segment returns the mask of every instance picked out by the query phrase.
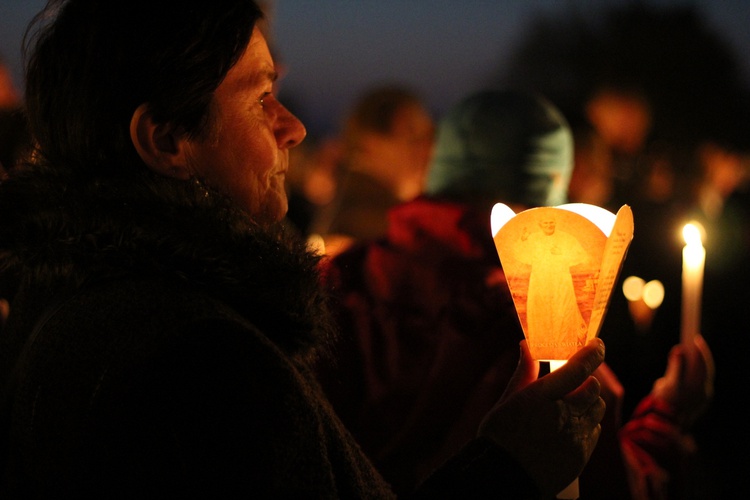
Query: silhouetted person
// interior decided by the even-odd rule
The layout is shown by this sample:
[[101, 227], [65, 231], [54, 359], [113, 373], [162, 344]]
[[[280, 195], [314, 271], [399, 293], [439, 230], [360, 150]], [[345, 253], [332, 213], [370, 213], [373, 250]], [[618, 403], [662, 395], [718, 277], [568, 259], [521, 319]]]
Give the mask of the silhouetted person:
[[380, 237], [387, 227], [387, 211], [399, 202], [411, 199], [419, 194], [423, 188], [425, 172], [431, 155], [434, 138], [434, 123], [421, 98], [414, 91], [398, 86], [380, 86], [369, 90], [359, 97], [346, 119], [342, 133], [342, 154], [337, 195], [330, 205], [324, 209], [310, 231], [325, 237], [328, 253], [358, 240]]

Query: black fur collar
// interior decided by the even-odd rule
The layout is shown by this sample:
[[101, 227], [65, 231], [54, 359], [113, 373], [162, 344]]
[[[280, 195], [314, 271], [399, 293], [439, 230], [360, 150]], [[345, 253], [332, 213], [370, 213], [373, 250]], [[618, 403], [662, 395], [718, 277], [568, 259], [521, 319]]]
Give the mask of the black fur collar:
[[307, 251], [303, 243], [280, 228], [262, 228], [247, 221], [246, 215], [221, 196], [198, 183], [162, 178], [144, 170], [135, 175], [100, 177], [94, 180], [64, 169], [35, 166], [17, 169], [0, 187], [0, 270], [22, 277], [24, 283], [53, 289], [58, 286], [80, 286], [91, 280], [131, 273], [162, 273], [186, 281], [227, 302], [265, 332], [283, 349], [292, 354], [308, 354], [333, 332], [325, 297], [319, 285], [317, 266], [318, 256]]

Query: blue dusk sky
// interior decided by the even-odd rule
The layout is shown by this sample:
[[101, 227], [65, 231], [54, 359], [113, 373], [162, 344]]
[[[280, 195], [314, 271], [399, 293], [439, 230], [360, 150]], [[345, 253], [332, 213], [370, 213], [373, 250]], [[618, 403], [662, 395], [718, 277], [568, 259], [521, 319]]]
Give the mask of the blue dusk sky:
[[[325, 133], [336, 128], [343, 113], [367, 86], [384, 81], [394, 81], [410, 85], [422, 93], [434, 113], [438, 115], [465, 94], [485, 85], [490, 77], [498, 74], [534, 19], [541, 15], [552, 19], [575, 12], [580, 16], [593, 18], [608, 7], [626, 4], [626, 0], [275, 0], [273, 13], [274, 43], [279, 57], [287, 69], [281, 83], [283, 93], [288, 96], [313, 133]], [[746, 0], [652, 0], [644, 3], [657, 6], [695, 5], [705, 19], [737, 52], [746, 73], [750, 75], [750, 3]], [[9, 64], [16, 83], [21, 86], [20, 40], [25, 26], [34, 14], [46, 3], [42, 0], [0, 0], [0, 52]]]

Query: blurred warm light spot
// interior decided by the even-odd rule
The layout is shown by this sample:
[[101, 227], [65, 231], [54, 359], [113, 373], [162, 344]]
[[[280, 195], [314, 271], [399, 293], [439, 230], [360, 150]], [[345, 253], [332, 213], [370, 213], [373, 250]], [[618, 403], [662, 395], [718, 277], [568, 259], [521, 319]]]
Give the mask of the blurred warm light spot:
[[636, 276], [630, 276], [624, 280], [623, 285], [623, 292], [626, 298], [630, 301], [636, 301], [641, 299], [643, 295], [643, 289], [645, 285], [645, 281], [643, 279]]
[[643, 300], [649, 308], [654, 309], [658, 308], [662, 304], [665, 294], [664, 286], [659, 280], [652, 280], [645, 284], [642, 291], [642, 298]]

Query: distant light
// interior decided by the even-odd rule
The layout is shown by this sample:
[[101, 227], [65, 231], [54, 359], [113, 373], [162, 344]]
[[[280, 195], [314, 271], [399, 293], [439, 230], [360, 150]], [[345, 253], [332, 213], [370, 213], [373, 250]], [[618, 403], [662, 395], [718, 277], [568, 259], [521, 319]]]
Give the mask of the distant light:
[[657, 280], [653, 280], [646, 283], [642, 278], [635, 276], [630, 276], [624, 280], [622, 289], [625, 296], [629, 301], [638, 301], [642, 300], [649, 308], [654, 309], [658, 308], [662, 304], [665, 293], [663, 284]]
[[630, 276], [624, 280], [622, 288], [624, 296], [630, 301], [636, 301], [640, 300], [643, 296], [644, 292], [645, 281], [643, 279], [636, 276]]
[[652, 280], [645, 284], [643, 288], [643, 299], [647, 306], [652, 309], [658, 308], [662, 303], [665, 295], [664, 286], [659, 280]]

